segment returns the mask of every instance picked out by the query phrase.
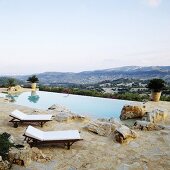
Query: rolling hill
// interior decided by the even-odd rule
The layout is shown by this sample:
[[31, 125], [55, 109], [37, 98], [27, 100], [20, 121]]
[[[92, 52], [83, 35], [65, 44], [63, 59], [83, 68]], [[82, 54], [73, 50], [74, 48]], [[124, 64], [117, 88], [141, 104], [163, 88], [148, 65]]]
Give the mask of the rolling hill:
[[[48, 85], [51, 84], [69, 83], [80, 84], [88, 84], [100, 82], [106, 80], [112, 80], [122, 78], [144, 79], [161, 78], [169, 82], [170, 82], [170, 66], [151, 66], [147, 67], [133, 66], [126, 66], [124, 67], [114, 68], [101, 70], [89, 71], [85, 71], [77, 73], [69, 72], [46, 72], [38, 74], [37, 75], [40, 81], [40, 83]], [[20, 80], [26, 81], [29, 75], [25, 76], [16, 76], [14, 77]]]

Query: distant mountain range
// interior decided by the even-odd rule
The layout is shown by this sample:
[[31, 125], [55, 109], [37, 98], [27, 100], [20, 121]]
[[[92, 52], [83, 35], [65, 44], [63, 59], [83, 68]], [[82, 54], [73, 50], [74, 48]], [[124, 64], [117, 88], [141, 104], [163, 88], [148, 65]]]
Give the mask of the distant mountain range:
[[[106, 80], [113, 80], [121, 78], [141, 79], [161, 78], [169, 82], [170, 82], [170, 66], [151, 66], [147, 67], [133, 66], [127, 66], [123, 67], [109, 69], [90, 71], [85, 71], [77, 73], [69, 72], [46, 72], [38, 74], [37, 75], [40, 81], [40, 83], [48, 85], [57, 84], [67, 83], [82, 84], [88, 84], [97, 83]], [[20, 80], [26, 81], [29, 75], [25, 76], [16, 76], [14, 77]]]

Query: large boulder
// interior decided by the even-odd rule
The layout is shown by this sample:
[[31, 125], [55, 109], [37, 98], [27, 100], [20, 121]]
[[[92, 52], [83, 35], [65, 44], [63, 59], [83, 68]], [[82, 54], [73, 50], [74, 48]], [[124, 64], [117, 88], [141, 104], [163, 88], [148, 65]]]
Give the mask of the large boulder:
[[22, 87], [19, 85], [15, 85], [17, 86], [12, 86], [7, 89], [7, 90], [9, 93], [12, 92], [10, 93], [15, 92], [22, 92]]
[[146, 113], [145, 106], [143, 105], [126, 105], [122, 108], [121, 112], [120, 119], [123, 120], [134, 118], [142, 118], [145, 114]]
[[149, 131], [156, 130], [160, 130], [164, 129], [164, 127], [151, 122], [137, 120], [134, 124], [134, 129], [146, 130]]
[[98, 121], [105, 122], [111, 124], [111, 128], [112, 132], [114, 132], [116, 128], [120, 127], [122, 124], [123, 123], [119, 122], [121, 121], [115, 118], [110, 118], [108, 119], [98, 119]]
[[20, 85], [16, 85], [15, 87], [15, 91], [20, 92], [22, 91], [22, 87]]
[[107, 136], [111, 134], [112, 130], [112, 128], [111, 123], [99, 121], [91, 121], [91, 122], [83, 128], [87, 129], [89, 131], [93, 132], [102, 136]]
[[126, 126], [123, 125], [119, 127], [115, 130], [114, 134], [115, 132], [115, 138], [117, 142], [121, 143], [128, 142], [128, 141], [133, 139], [137, 137], [137, 133]]
[[155, 123], [161, 121], [163, 121], [167, 118], [168, 114], [166, 111], [158, 109], [156, 109], [150, 112], [146, 112], [145, 117], [143, 119], [149, 122]]

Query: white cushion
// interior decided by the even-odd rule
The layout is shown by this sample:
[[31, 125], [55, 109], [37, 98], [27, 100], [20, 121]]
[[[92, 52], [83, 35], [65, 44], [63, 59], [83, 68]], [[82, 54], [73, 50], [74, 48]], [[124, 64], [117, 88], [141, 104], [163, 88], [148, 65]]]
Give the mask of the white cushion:
[[42, 141], [43, 139], [43, 132], [40, 130], [29, 125], [27, 129], [26, 130], [25, 135], [31, 137]]
[[33, 114], [35, 115], [29, 115], [25, 114], [22, 112], [18, 110], [14, 110], [10, 115], [17, 118], [21, 120], [51, 120], [52, 116], [51, 114], [40, 115], [36, 114], [37, 115]]
[[26, 116], [27, 115], [22, 112], [18, 110], [14, 110], [10, 115], [17, 118], [21, 120], [24, 120]]
[[46, 141], [61, 140], [69, 140], [73, 139], [73, 140], [77, 139], [81, 139], [78, 130], [73, 130], [57, 131], [53, 131], [45, 132], [31, 126], [28, 126], [28, 127], [25, 133], [27, 136], [32, 137], [36, 139], [38, 139], [42, 141]]
[[43, 140], [47, 141], [52, 140], [67, 140], [76, 139], [80, 139], [80, 135], [78, 131], [79, 130], [66, 130], [64, 131], [54, 131], [44, 132], [43, 135]]
[[51, 120], [52, 116], [53, 115], [26, 115], [25, 119], [23, 120]]

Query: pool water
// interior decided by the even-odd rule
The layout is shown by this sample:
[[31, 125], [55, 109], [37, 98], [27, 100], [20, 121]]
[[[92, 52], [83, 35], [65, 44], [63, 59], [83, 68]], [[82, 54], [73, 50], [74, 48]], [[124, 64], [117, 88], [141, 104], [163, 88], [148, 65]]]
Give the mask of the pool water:
[[54, 104], [55, 104], [67, 107], [70, 110], [75, 113], [94, 118], [110, 118], [112, 117], [119, 118], [120, 113], [123, 106], [126, 104], [130, 103], [131, 101], [120, 100], [114, 99], [110, 99], [93, 97], [67, 94], [59, 93], [47, 92], [39, 91], [33, 92], [25, 92], [18, 95], [10, 96], [15, 103], [21, 105], [31, 107], [31, 108], [42, 109], [46, 110], [47, 109]]

